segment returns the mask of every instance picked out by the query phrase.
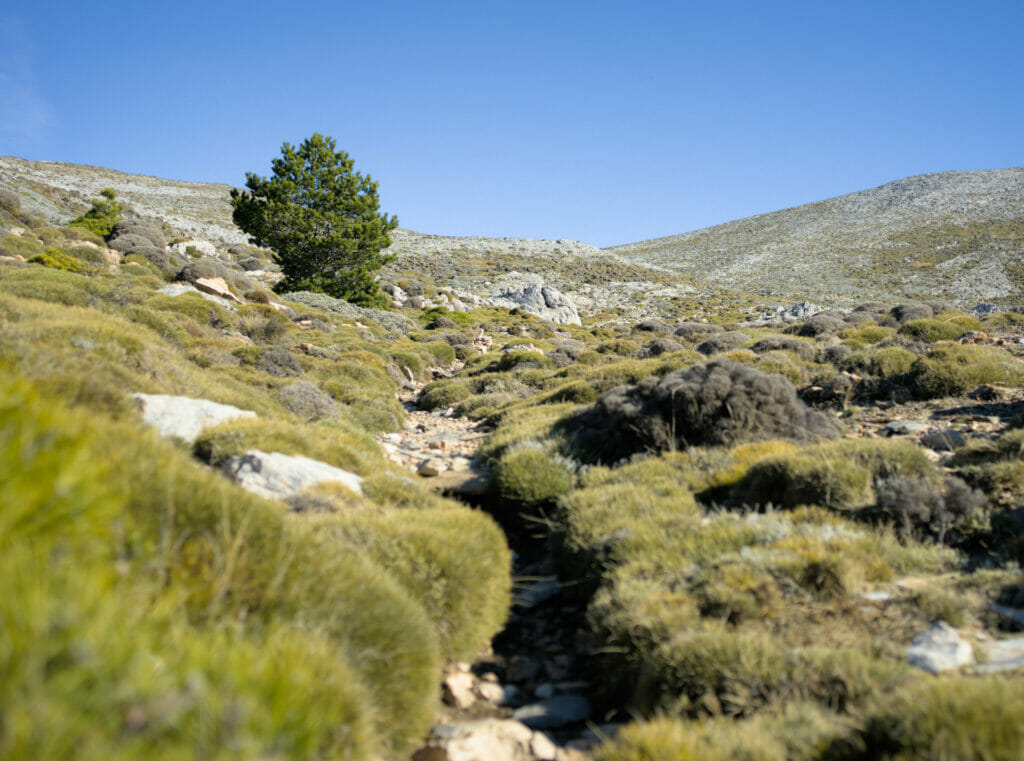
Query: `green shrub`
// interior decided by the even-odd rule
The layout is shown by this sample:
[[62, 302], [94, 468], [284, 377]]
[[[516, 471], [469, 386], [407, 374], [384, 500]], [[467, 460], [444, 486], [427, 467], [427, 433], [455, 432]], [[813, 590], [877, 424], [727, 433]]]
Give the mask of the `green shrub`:
[[145, 304], [147, 308], [164, 311], [171, 311], [185, 315], [200, 324], [208, 324], [215, 321], [222, 325], [229, 321], [229, 315], [226, 309], [219, 304], [213, 302], [194, 292], [190, 292], [175, 296], [157, 294], [153, 295]]
[[551, 502], [571, 489], [575, 480], [574, 466], [570, 461], [535, 442], [527, 441], [508, 449], [500, 458], [492, 474], [491, 488], [503, 499], [527, 505], [537, 505]]
[[853, 349], [860, 349], [870, 345], [876, 344], [894, 335], [896, 331], [894, 328], [870, 324], [866, 324], [857, 327], [844, 329], [838, 332], [837, 336]]
[[106, 248], [106, 243], [103, 237], [83, 227], [71, 225], [59, 228], [62, 238], [71, 241], [82, 241], [94, 244], [102, 248]]
[[421, 408], [429, 410], [451, 407], [470, 398], [473, 394], [467, 381], [455, 379], [447, 379], [433, 382], [424, 387], [420, 395], [418, 402]]
[[933, 482], [939, 481], [939, 473], [921, 448], [910, 442], [863, 439], [842, 441], [809, 446], [795, 452], [766, 459], [752, 465], [747, 473], [733, 488], [733, 499], [749, 504], [790, 508], [802, 505], [817, 505], [837, 510], [849, 510], [871, 505], [875, 498], [873, 485], [876, 480], [894, 477], [912, 477]]
[[199, 458], [213, 465], [221, 465], [231, 457], [238, 456], [251, 449], [310, 457], [364, 476], [381, 467], [383, 457], [379, 444], [367, 432], [345, 420], [324, 419], [312, 424], [260, 419], [240, 419], [208, 429], [195, 441], [194, 450]]
[[50, 268], [76, 273], [81, 273], [86, 272], [89, 268], [87, 264], [81, 260], [69, 255], [54, 247], [49, 247], [44, 251], [30, 258], [29, 262], [43, 265]]
[[932, 342], [947, 340], [954, 340], [964, 333], [965, 329], [957, 323], [938, 319], [919, 319], [909, 321], [900, 326], [898, 333], [919, 341]]
[[75, 758], [137, 757], [149, 749], [182, 747], [181, 757], [192, 756], [198, 747], [210, 758], [265, 758], [268, 752], [306, 758], [311, 753], [398, 754], [419, 738], [432, 718], [439, 667], [436, 638], [422, 610], [381, 568], [346, 549], [319, 544], [299, 525], [286, 525], [279, 510], [198, 465], [177, 448], [129, 425], [108, 423], [101, 415], [70, 412], [5, 375], [0, 376], [0, 572], [0, 659], [4, 757], [47, 757], [73, 739]]
[[1014, 761], [1024, 756], [1024, 687], [1018, 680], [995, 678], [943, 678], [917, 684], [894, 695], [873, 710], [849, 738], [832, 744], [834, 757], [856, 761], [868, 760], [983, 759], [987, 761]]
[[351, 514], [328, 518], [319, 522], [320, 529], [362, 551], [368, 552], [382, 567], [386, 567], [425, 609], [439, 635], [442, 656], [448, 661], [472, 659], [478, 655], [505, 623], [511, 596], [510, 555], [503, 533], [487, 515], [442, 501], [435, 509], [374, 514]]
[[123, 209], [122, 205], [115, 200], [116, 194], [112, 188], [105, 188], [100, 192], [101, 197], [94, 200], [92, 206], [86, 213], [70, 222], [68, 226], [77, 227], [82, 227], [98, 236], [105, 238], [109, 236], [115, 224], [121, 219], [120, 213]]
[[519, 368], [528, 368], [551, 369], [555, 367], [554, 360], [542, 353], [526, 350], [516, 350], [503, 353], [498, 363], [498, 369], [501, 371], [510, 371]]
[[1010, 353], [997, 347], [953, 344], [938, 344], [926, 356], [915, 361], [909, 371], [915, 394], [920, 398], [927, 399], [962, 395], [982, 384], [997, 384], [1017, 387], [1024, 384], [1024, 365]]
[[884, 378], [888, 378], [908, 371], [918, 357], [908, 350], [895, 346], [889, 346], [877, 350], [871, 353], [867, 363], [867, 368], [870, 373]]

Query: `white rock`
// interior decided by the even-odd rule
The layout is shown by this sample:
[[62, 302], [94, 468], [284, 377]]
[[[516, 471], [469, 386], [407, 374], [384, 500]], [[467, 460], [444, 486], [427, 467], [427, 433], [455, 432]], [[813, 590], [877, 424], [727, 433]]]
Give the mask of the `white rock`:
[[205, 429], [231, 420], [243, 418], [257, 418], [256, 412], [240, 409], [233, 406], [214, 402], [208, 400], [168, 395], [135, 393], [133, 397], [139, 406], [144, 423], [157, 429], [161, 436], [177, 438], [190, 444], [194, 442]]
[[[521, 723], [511, 720], [491, 719], [452, 725], [438, 725], [432, 731], [429, 745], [413, 754], [413, 761], [550, 761], [554, 756], [537, 757], [533, 749], [535, 733]], [[538, 749], [546, 752], [543, 741], [538, 741]]]
[[509, 308], [519, 308], [553, 323], [581, 325], [581, 320], [576, 307], [569, 298], [553, 287], [535, 282], [519, 286], [511, 286], [494, 295], [490, 300], [494, 305]]
[[244, 455], [232, 458], [225, 463], [225, 471], [244, 488], [262, 496], [274, 499], [282, 499], [315, 485], [323, 483], [338, 483], [358, 494], [362, 493], [362, 478], [350, 472], [325, 463], [302, 456], [262, 452], [258, 450], [248, 450]]
[[443, 698], [445, 703], [464, 709], [471, 707], [475, 701], [474, 687], [476, 686], [476, 680], [472, 673], [460, 671], [449, 675], [443, 681]]
[[961, 637], [955, 629], [944, 621], [940, 621], [914, 639], [908, 651], [907, 659], [910, 664], [935, 674], [957, 669], [974, 662], [974, 654], [970, 643]]

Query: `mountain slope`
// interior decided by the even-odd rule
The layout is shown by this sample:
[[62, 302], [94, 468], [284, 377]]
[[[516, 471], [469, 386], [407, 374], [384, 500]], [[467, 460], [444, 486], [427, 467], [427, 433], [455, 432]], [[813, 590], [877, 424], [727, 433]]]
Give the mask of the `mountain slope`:
[[660, 267], [710, 283], [769, 297], [848, 302], [869, 298], [940, 295], [961, 303], [1019, 298], [1024, 281], [1020, 265], [1024, 254], [1024, 167], [998, 170], [943, 172], [910, 177], [871, 189], [785, 210], [755, 216], [692, 232], [607, 249], [634, 263]]

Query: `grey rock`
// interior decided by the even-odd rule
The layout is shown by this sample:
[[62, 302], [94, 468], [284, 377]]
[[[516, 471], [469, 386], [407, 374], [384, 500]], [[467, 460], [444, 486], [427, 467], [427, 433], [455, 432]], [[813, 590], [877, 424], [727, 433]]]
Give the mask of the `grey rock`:
[[494, 305], [509, 308], [517, 308], [551, 322], [558, 324], [582, 324], [576, 307], [570, 299], [554, 287], [540, 283], [529, 283], [521, 286], [511, 286], [494, 295], [490, 300]]
[[207, 400], [168, 395], [135, 393], [132, 398], [138, 403], [144, 423], [157, 429], [161, 436], [181, 439], [191, 445], [205, 429], [232, 420], [246, 418], [253, 419], [257, 417], [255, 412]]
[[942, 429], [929, 432], [921, 437], [920, 443], [924, 446], [935, 451], [951, 451], [959, 448], [965, 445], [967, 441], [967, 437], [959, 431], [952, 429]]
[[910, 421], [899, 420], [890, 422], [886, 425], [885, 429], [889, 435], [904, 435], [921, 432], [927, 429], [927, 424], [919, 421]]
[[555, 729], [587, 720], [591, 714], [591, 704], [584, 696], [571, 694], [562, 694], [537, 703], [527, 705], [517, 709], [513, 714], [513, 718], [534, 729]]
[[282, 499], [321, 483], [338, 483], [358, 494], [362, 493], [362, 478], [346, 470], [303, 456], [248, 450], [243, 455], [229, 459], [224, 466], [225, 472], [245, 489], [268, 498]]
[[973, 650], [970, 644], [960, 636], [956, 629], [941, 620], [914, 639], [908, 651], [907, 660], [909, 664], [925, 670], [933, 674], [954, 670], [974, 662]]

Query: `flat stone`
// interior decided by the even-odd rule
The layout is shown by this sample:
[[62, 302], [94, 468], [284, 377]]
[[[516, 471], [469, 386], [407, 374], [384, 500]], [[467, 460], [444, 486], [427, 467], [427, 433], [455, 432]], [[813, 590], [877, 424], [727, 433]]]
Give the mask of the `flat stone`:
[[226, 473], [248, 491], [273, 499], [282, 499], [320, 483], [338, 483], [358, 494], [362, 494], [362, 478], [346, 470], [303, 456], [268, 453], [257, 450], [248, 450], [244, 455], [229, 459], [223, 467]]
[[1024, 667], [1024, 636], [1003, 640], [999, 640], [989, 643], [984, 649], [987, 661], [976, 668], [979, 673], [997, 673], [1016, 670]]
[[447, 466], [442, 460], [435, 458], [431, 458], [420, 463], [417, 469], [419, 475], [427, 477], [433, 477], [439, 475], [447, 470]]
[[921, 432], [927, 430], [928, 424], [918, 421], [912, 421], [898, 420], [889, 422], [885, 427], [886, 431], [892, 435], [904, 435]]
[[237, 419], [253, 419], [257, 417], [255, 412], [202, 399], [168, 395], [136, 393], [132, 395], [139, 407], [145, 424], [155, 428], [161, 436], [180, 439], [189, 444], [194, 443], [204, 430], [222, 423]]
[[195, 287], [200, 291], [216, 296], [220, 298], [240, 304], [246, 303], [232, 293], [226, 281], [223, 278], [217, 277], [215, 278], [197, 278], [194, 282]]
[[945, 622], [940, 621], [914, 639], [908, 651], [907, 660], [909, 664], [923, 669], [933, 674], [954, 670], [974, 662], [973, 650], [969, 642], [961, 637], [955, 628]]
[[588, 700], [581, 695], [565, 694], [522, 707], [513, 712], [513, 718], [534, 729], [554, 729], [584, 721], [591, 716], [591, 706]]
[[951, 451], [959, 448], [963, 446], [967, 443], [967, 437], [962, 433], [953, 429], [942, 429], [929, 432], [921, 437], [920, 443], [924, 446], [935, 451]]

